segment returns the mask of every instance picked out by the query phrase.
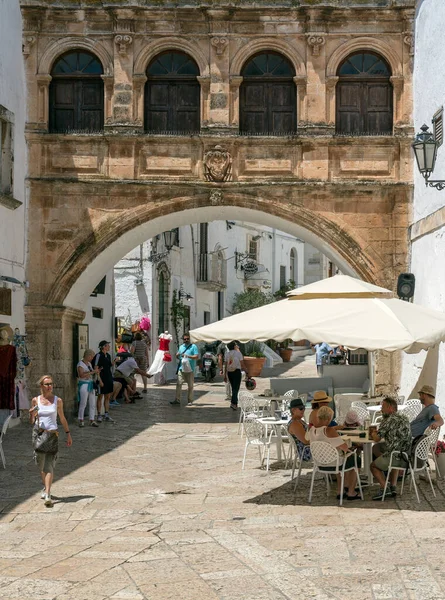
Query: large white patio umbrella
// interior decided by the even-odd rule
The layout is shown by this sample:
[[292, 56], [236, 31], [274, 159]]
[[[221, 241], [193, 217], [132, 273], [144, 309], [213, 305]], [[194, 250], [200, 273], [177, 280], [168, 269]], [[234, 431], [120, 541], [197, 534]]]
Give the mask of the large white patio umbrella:
[[334, 346], [342, 344], [351, 349], [363, 348], [369, 351], [380, 350], [392, 351], [401, 350], [412, 353], [427, 349], [445, 340], [445, 313], [393, 298], [392, 291], [344, 275], [335, 276], [291, 291], [286, 299], [228, 317], [220, 321], [190, 331], [191, 340], [208, 342], [218, 340], [227, 342], [235, 339], [245, 342], [252, 340], [265, 341], [269, 339], [280, 341], [306, 339], [313, 343], [324, 342]]

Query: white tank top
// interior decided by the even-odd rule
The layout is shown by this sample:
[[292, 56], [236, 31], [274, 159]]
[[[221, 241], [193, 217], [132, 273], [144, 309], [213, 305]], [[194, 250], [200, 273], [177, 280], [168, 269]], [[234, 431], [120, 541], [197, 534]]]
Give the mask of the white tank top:
[[38, 408], [39, 406], [38, 412], [39, 424], [40, 428], [48, 430], [58, 430], [57, 419], [57, 403], [58, 399], [55, 395], [53, 404], [49, 405], [43, 405], [40, 400], [41, 396], [37, 397]]

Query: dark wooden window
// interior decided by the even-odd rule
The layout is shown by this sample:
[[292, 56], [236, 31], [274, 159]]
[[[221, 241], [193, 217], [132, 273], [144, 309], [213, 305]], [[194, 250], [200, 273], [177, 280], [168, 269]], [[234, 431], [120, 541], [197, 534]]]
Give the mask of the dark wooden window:
[[145, 131], [160, 132], [168, 132], [189, 133], [200, 132], [200, 85], [197, 79], [199, 72], [198, 66], [187, 54], [180, 52], [168, 52], [160, 55], [151, 62], [147, 70], [147, 81], [145, 87]]
[[296, 88], [293, 79], [295, 72], [293, 67], [287, 59], [279, 54], [271, 52], [257, 54], [247, 62], [241, 72], [243, 79], [240, 89], [240, 132], [254, 134], [269, 134], [276, 135], [292, 133], [296, 132]]
[[72, 51], [59, 58], [51, 72], [52, 80], [50, 84], [49, 95], [50, 108], [49, 113], [49, 128], [51, 132], [63, 133], [73, 131], [102, 131], [104, 123], [104, 100], [103, 83], [101, 76], [103, 69], [99, 60], [92, 54], [82, 51]]
[[166, 271], [160, 269], [158, 279], [158, 335], [164, 332], [168, 329], [168, 320], [169, 298], [169, 294], [168, 275]]
[[12, 316], [12, 290], [9, 288], [0, 288], [0, 314]]
[[438, 148], [443, 144], [443, 107], [441, 107], [434, 115], [432, 119], [433, 127], [433, 132], [434, 138]]
[[376, 54], [360, 52], [350, 55], [340, 66], [338, 72], [339, 79], [336, 90], [336, 133], [361, 135], [391, 134], [393, 125], [393, 89], [390, 80], [391, 72], [389, 66], [383, 58]]
[[280, 288], [284, 288], [286, 285], [286, 266], [282, 265], [280, 265]]

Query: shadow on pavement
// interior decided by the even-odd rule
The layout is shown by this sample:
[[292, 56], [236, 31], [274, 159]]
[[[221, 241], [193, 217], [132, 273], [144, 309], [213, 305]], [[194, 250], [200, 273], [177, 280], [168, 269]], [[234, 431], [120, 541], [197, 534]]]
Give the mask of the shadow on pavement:
[[[417, 480], [418, 489], [421, 502], [417, 502], [414, 490], [410, 491], [408, 479], [402, 496], [398, 495], [394, 498], [388, 498], [383, 501], [373, 501], [372, 497], [376, 494], [379, 488], [375, 485], [370, 488], [363, 487], [364, 500], [349, 501], [344, 499], [343, 508], [348, 509], [355, 508], [385, 510], [406, 510], [424, 512], [445, 512], [445, 504], [444, 485], [441, 481], [438, 488], [435, 483], [436, 497], [435, 499], [427, 482]], [[314, 485], [313, 495], [311, 505], [308, 501], [311, 478], [311, 472], [302, 475], [296, 490], [294, 492], [294, 481], [287, 480], [284, 484], [244, 501], [246, 504], [292, 506], [312, 506], [317, 507], [324, 506], [339, 507], [339, 502], [336, 498], [337, 483], [333, 482], [328, 496], [326, 492], [326, 484], [324, 479], [316, 478]], [[282, 470], [283, 476], [290, 479], [290, 471]], [[275, 465], [274, 471], [275, 475], [279, 472]]]

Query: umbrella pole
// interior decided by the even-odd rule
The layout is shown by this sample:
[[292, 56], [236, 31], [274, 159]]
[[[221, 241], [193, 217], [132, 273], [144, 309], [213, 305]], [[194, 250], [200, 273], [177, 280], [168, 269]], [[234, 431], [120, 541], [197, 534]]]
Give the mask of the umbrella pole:
[[375, 394], [375, 369], [374, 352], [370, 351], [368, 351], [368, 357], [369, 379], [370, 384], [369, 391], [369, 396], [374, 398]]

